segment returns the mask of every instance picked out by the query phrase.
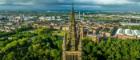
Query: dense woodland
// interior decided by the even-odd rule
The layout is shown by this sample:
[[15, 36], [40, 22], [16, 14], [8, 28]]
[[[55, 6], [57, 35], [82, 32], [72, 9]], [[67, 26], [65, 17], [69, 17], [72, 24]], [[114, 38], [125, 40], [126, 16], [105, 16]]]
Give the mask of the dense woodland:
[[7, 33], [3, 34], [1, 38], [0, 36], [0, 60], [59, 60], [61, 59], [60, 55], [61, 57], [61, 49], [62, 39], [60, 31], [52, 29], [41, 28], [37, 29], [32, 29], [26, 28], [28, 29], [24, 29], [27, 31], [19, 31], [22, 29], [18, 29], [16, 32], [13, 33], [9, 33], [11, 34]]
[[[25, 28], [17, 29], [16, 31], [9, 33], [4, 32], [0, 32], [0, 60], [63, 60], [61, 59], [62, 51], [62, 46], [63, 34], [64, 32], [57, 30], [45, 28], [40, 28], [36, 29], [29, 27], [23, 27]], [[140, 41], [136, 40], [126, 40], [114, 39], [110, 38], [106, 41], [103, 40], [98, 43], [95, 43], [88, 38], [85, 38], [81, 41], [83, 41], [83, 60], [139, 60], [140, 56]]]
[[106, 41], [103, 40], [98, 43], [95, 43], [89, 39], [84, 39], [83, 42], [83, 59], [86, 60], [139, 60], [140, 58], [140, 41], [138, 40], [128, 40], [114, 39], [108, 38], [108, 40]]

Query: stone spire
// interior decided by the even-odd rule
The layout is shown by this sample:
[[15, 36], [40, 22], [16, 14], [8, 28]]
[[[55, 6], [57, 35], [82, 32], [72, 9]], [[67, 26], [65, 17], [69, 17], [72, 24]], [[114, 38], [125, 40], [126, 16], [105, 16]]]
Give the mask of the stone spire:
[[70, 34], [71, 38], [70, 36], [71, 42], [71, 50], [74, 50], [72, 51], [76, 50], [76, 45], [77, 47], [76, 42], [77, 38], [76, 27], [75, 14], [74, 9], [74, 5], [72, 3], [72, 8], [70, 16]]
[[63, 52], [62, 56], [63, 60], [81, 60], [82, 52], [81, 54], [82, 50], [82, 47], [80, 39], [81, 39], [80, 36], [80, 29], [76, 21], [75, 20], [75, 15], [74, 6], [72, 3], [72, 8], [70, 16], [70, 22], [69, 31], [68, 32], [64, 31], [66, 32], [63, 42], [62, 47], [63, 48]]

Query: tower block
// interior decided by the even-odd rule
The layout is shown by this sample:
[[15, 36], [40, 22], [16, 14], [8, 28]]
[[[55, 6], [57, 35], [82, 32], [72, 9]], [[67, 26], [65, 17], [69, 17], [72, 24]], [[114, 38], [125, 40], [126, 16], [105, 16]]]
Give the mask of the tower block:
[[75, 16], [74, 7], [72, 4], [72, 10], [70, 16], [70, 21], [69, 30], [68, 31], [64, 31], [66, 32], [64, 38], [62, 46], [63, 50], [62, 57], [63, 60], [82, 60], [82, 44], [81, 46], [82, 42], [83, 41], [81, 41], [83, 37], [83, 29], [81, 29], [79, 25], [75, 20]]

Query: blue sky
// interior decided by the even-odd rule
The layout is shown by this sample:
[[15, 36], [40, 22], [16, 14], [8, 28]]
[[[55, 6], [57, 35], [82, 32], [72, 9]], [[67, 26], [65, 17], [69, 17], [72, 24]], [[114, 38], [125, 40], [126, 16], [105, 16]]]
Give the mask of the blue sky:
[[59, 9], [57, 10], [62, 9], [69, 9], [70, 7], [70, 5], [72, 2], [76, 4], [75, 5], [76, 9], [81, 10], [107, 10], [116, 11], [116, 10], [120, 11], [118, 10], [123, 11], [140, 11], [140, 0], [0, 0], [0, 10], [10, 10], [8, 9], [15, 10], [23, 10], [25, 9], [30, 10], [34, 9], [32, 10], [42, 10], [55, 9], [53, 10], [57, 9], [55, 10]]

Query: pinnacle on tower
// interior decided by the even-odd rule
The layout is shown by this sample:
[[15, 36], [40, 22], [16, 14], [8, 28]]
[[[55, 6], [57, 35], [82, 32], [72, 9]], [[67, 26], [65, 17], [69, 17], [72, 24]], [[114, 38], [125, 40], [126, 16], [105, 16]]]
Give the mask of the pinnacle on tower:
[[64, 40], [62, 45], [63, 49], [63, 55], [62, 58], [63, 56], [63, 60], [81, 60], [82, 53], [80, 52], [82, 51], [81, 48], [81, 42], [79, 38], [80, 34], [78, 32], [80, 31], [79, 28], [78, 24], [76, 24], [75, 17], [74, 6], [72, 3], [72, 7], [70, 17], [70, 21], [69, 32], [66, 32], [70, 34], [66, 34], [64, 38]]

